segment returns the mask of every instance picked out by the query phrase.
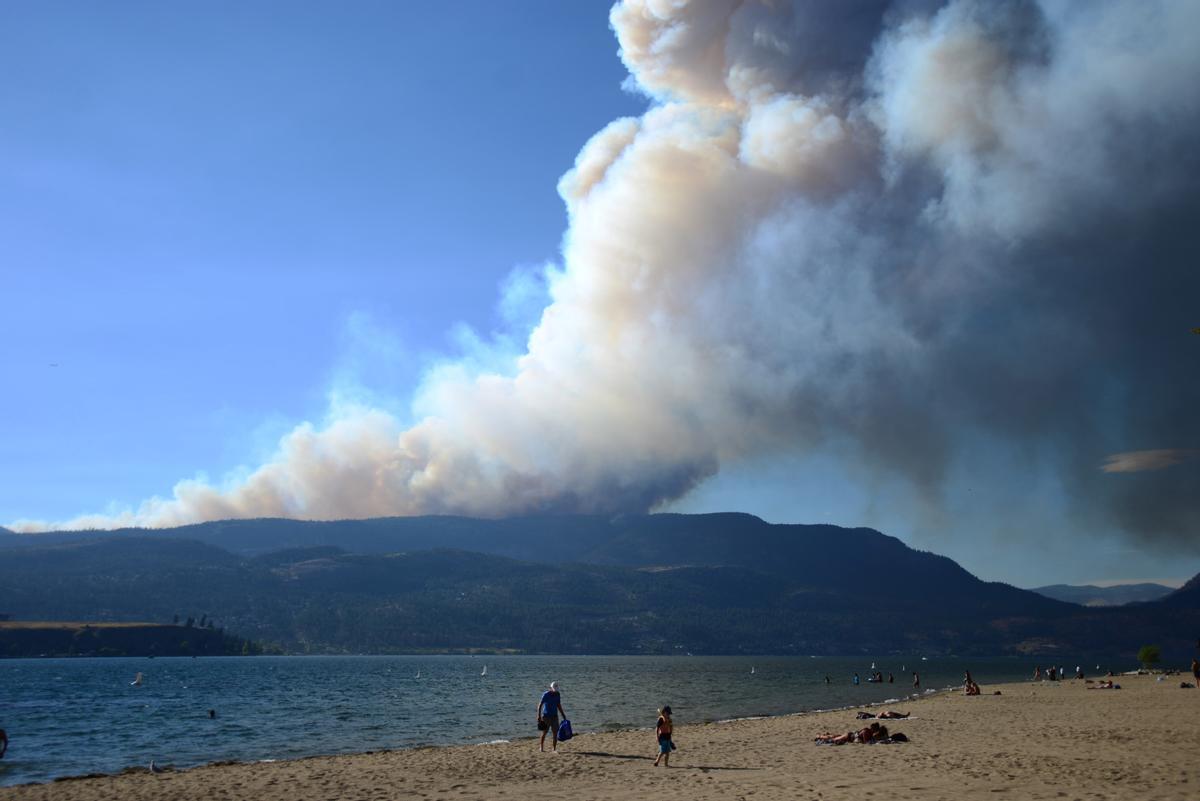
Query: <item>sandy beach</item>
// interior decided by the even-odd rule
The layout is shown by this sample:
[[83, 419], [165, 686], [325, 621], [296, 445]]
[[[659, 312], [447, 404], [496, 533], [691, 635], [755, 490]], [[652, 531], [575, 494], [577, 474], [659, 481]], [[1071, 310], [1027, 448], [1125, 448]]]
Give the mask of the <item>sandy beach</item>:
[[1121, 676], [1122, 690], [1091, 690], [1081, 681], [984, 686], [985, 695], [974, 697], [945, 693], [890, 706], [913, 715], [909, 720], [886, 721], [891, 730], [906, 733], [911, 742], [899, 744], [824, 746], [812, 742], [823, 731], [843, 732], [863, 726], [852, 710], [706, 724], [688, 724], [685, 711], [676, 709], [676, 751], [670, 768], [653, 768], [655, 746], [652, 730], [578, 735], [555, 753], [539, 753], [535, 738], [500, 744], [420, 749], [267, 763], [211, 765], [179, 772], [126, 774], [0, 789], [0, 799], [75, 801], [173, 799], [255, 799], [284, 801], [418, 799], [732, 799], [995, 798], [997, 794], [1024, 799], [1193, 799], [1200, 796], [1200, 732], [1193, 719], [1200, 706], [1200, 691], [1179, 688], [1180, 677]]

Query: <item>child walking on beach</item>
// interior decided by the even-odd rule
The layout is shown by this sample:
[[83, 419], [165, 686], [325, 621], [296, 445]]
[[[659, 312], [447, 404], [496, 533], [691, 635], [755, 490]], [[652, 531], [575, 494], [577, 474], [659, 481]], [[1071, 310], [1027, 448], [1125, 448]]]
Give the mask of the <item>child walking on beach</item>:
[[672, 739], [673, 726], [671, 716], [671, 707], [667, 705], [659, 710], [659, 716], [656, 723], [656, 735], [659, 751], [658, 757], [655, 759], [654, 766], [658, 766], [661, 759], [663, 767], [669, 767], [669, 759], [671, 751], [675, 748]]

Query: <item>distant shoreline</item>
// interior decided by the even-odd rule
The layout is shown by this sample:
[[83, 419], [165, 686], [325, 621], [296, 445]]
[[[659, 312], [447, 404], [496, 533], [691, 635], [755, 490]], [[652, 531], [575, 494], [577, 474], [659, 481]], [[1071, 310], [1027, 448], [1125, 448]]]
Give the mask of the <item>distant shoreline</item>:
[[202, 626], [145, 622], [41, 621], [8, 621], [0, 621], [0, 658], [36, 658], [198, 656], [232, 655], [257, 656], [265, 652], [262, 645], [212, 626]]

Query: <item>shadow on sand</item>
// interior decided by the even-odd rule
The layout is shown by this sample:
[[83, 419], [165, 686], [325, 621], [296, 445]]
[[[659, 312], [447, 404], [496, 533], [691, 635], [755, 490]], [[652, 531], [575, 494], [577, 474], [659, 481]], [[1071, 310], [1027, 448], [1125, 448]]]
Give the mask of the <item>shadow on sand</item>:
[[[628, 760], [638, 760], [653, 761], [656, 757], [639, 754], [618, 754], [609, 752], [589, 751], [571, 751], [571, 755], [591, 757], [597, 757]], [[691, 764], [681, 765], [672, 765], [673, 770], [725, 771], [747, 771], [756, 770], [756, 768], [746, 767], [695, 765]]]

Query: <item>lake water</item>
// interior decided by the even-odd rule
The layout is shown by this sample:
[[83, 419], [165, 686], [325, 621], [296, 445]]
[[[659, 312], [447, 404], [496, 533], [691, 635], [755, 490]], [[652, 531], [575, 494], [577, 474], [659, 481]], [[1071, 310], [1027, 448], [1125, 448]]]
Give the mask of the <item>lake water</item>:
[[[669, 703], [679, 724], [849, 706], [910, 697], [913, 669], [920, 670], [923, 690], [957, 685], [968, 667], [981, 685], [1030, 677], [1032, 660], [877, 659], [878, 670], [895, 673], [896, 684], [868, 684], [871, 659], [774, 657], [482, 656], [403, 656], [309, 657], [141, 658], [0, 660], [0, 723], [11, 739], [8, 755], [0, 761], [0, 785], [45, 781], [59, 776], [114, 771], [155, 762], [181, 768], [221, 760], [251, 761], [443, 744], [479, 743], [535, 736], [536, 701], [551, 679], [560, 681], [564, 707], [577, 733], [653, 726], [658, 706]], [[145, 674], [142, 686], [130, 686], [137, 672]], [[855, 687], [850, 680], [855, 670], [865, 682]]]

